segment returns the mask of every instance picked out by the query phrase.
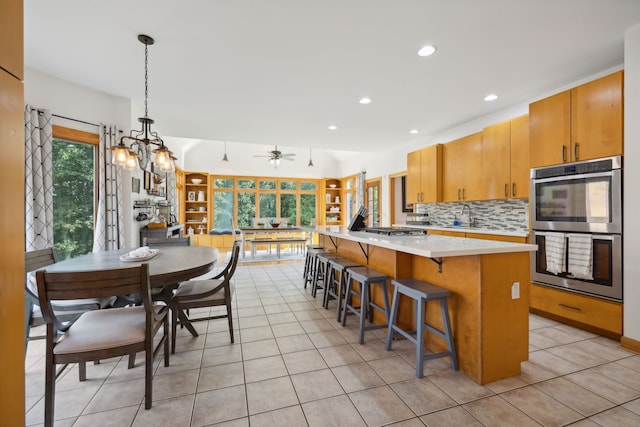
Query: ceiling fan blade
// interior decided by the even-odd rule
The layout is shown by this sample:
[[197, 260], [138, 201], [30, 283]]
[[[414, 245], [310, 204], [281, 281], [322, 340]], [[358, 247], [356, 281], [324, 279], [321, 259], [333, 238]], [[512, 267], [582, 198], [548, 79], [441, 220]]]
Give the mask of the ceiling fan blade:
[[291, 161], [293, 161], [296, 159], [289, 157], [283, 157], [283, 159]]

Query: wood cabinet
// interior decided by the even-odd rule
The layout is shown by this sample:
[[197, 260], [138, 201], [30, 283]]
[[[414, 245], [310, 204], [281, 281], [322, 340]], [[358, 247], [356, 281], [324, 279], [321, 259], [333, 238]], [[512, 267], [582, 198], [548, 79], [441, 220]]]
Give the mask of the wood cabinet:
[[185, 221], [185, 225], [184, 232], [185, 236], [197, 234], [207, 234], [211, 228], [212, 220], [211, 202], [210, 199], [212, 193], [210, 187], [209, 174], [201, 172], [184, 172], [184, 180], [185, 196], [182, 201]]
[[335, 178], [324, 178], [322, 187], [324, 196], [322, 203], [321, 201], [322, 208], [321, 212], [324, 212], [324, 225], [341, 225], [344, 218], [343, 209], [344, 199], [341, 184], [342, 180]]
[[436, 144], [407, 154], [407, 160], [406, 201], [408, 204], [442, 202], [442, 155], [443, 151], [442, 144]]
[[532, 284], [531, 289], [530, 307], [532, 312], [542, 314], [560, 321], [618, 339], [622, 334], [622, 311], [623, 305], [618, 303], [536, 284]]
[[524, 198], [529, 197], [529, 135], [528, 116], [525, 115], [517, 118], [490, 126], [484, 129], [483, 133], [482, 156], [482, 165], [483, 199], [491, 200], [495, 199]]
[[529, 108], [530, 130], [530, 162], [531, 168], [581, 160], [586, 160], [623, 154], [623, 72], [620, 71], [530, 104]]
[[0, 14], [0, 67], [19, 80], [23, 80], [24, 76], [23, 41], [23, 0], [4, 0], [1, 7], [2, 11]]
[[480, 132], [455, 140], [443, 145], [443, 202], [471, 200], [477, 200], [481, 199], [483, 195], [482, 186], [482, 133]]
[[0, 334], [2, 340], [3, 350], [0, 355], [0, 410], [3, 425], [18, 426], [25, 425], [25, 338], [22, 320], [25, 314], [24, 287], [25, 274], [24, 263], [25, 252], [24, 237], [25, 228], [24, 191], [25, 164], [24, 147], [24, 90], [22, 81], [23, 75], [23, 0], [6, 0], [1, 3], [0, 24], [0, 145], [5, 152], [0, 158], [0, 198], [2, 202], [1, 229], [5, 243], [0, 251], [0, 270], [2, 274], [0, 281]]

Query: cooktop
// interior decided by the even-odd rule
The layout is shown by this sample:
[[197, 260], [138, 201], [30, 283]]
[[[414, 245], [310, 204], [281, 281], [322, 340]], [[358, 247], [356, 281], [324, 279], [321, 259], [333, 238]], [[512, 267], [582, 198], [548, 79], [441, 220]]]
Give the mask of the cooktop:
[[366, 232], [379, 234], [390, 235], [388, 236], [395, 235], [417, 235], [424, 234], [424, 230], [411, 228], [395, 227], [372, 227], [370, 228], [365, 228], [361, 230]]

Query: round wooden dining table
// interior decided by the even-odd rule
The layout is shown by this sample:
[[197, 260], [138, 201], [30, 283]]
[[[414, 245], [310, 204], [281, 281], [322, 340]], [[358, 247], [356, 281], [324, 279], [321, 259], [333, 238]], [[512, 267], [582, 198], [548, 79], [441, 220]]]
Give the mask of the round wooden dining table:
[[49, 272], [62, 272], [85, 271], [111, 269], [139, 263], [148, 263], [151, 287], [162, 287], [175, 284], [204, 274], [212, 270], [217, 260], [218, 252], [216, 248], [201, 246], [164, 246], [159, 249], [159, 253], [149, 260], [141, 261], [124, 262], [120, 260], [121, 256], [132, 251], [131, 249], [123, 249], [111, 251], [92, 253], [61, 261], [44, 268]]

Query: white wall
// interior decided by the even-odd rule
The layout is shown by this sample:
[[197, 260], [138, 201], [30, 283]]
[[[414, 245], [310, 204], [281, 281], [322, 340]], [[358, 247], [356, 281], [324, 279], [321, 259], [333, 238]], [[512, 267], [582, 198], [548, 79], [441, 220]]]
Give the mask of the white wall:
[[640, 211], [640, 199], [637, 188], [634, 184], [640, 182], [640, 44], [640, 25], [628, 30], [625, 36], [625, 73], [624, 88], [625, 94], [624, 117], [624, 183], [624, 227], [623, 244], [624, 256], [623, 263], [624, 273], [623, 277], [624, 289], [624, 328], [623, 333], [625, 337], [640, 341], [640, 264], [637, 259], [640, 245], [640, 223], [638, 219]]

